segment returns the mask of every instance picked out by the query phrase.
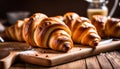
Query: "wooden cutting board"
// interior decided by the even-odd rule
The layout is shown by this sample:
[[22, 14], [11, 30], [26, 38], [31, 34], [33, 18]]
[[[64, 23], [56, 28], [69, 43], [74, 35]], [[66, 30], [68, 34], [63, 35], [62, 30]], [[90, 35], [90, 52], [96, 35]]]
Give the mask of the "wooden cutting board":
[[[63, 52], [54, 51], [49, 49], [35, 48], [31, 49], [33, 50], [24, 51], [20, 51], [18, 55], [18, 53], [15, 55], [16, 56], [21, 60], [25, 62], [38, 65], [47, 66], [53, 66], [65, 63], [76, 60], [84, 58], [95, 55], [105, 52], [111, 51], [116, 49], [120, 49], [120, 41], [115, 41], [107, 40], [102, 42], [101, 41], [100, 45], [99, 45], [94, 49], [88, 46], [78, 45], [74, 45], [74, 46], [71, 50], [66, 53], [61, 53]], [[11, 56], [1, 59], [0, 60], [0, 69], [3, 63], [5, 63], [3, 64], [8, 67], [5, 68], [9, 68], [13, 61], [12, 61], [13, 59], [8, 59], [12, 57]], [[17, 52], [19, 51], [12, 51], [9, 53], [13, 55]], [[14, 58], [14, 60], [16, 60], [18, 59], [15, 59], [15, 56]], [[6, 58], [8, 58], [7, 61], [6, 60], [5, 62]], [[9, 63], [6, 62], [9, 60]], [[7, 66], [8, 64], [9, 66], [9, 67]]]
[[1, 43], [0, 41], [0, 69], [8, 69], [16, 59], [16, 58], [20, 52], [28, 50], [31, 50], [33, 48], [25, 43], [15, 42], [5, 42]]

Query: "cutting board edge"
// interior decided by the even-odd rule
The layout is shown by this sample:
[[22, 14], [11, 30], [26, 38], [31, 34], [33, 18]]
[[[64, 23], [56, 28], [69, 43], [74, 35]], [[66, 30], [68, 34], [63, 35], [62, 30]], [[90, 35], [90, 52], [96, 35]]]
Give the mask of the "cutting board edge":
[[[83, 50], [79, 51], [75, 51], [70, 53], [71, 52], [65, 53], [67, 54], [62, 54], [61, 57], [57, 56], [53, 58], [54, 57], [47, 57], [43, 58], [39, 57], [41, 55], [35, 56], [36, 55], [32, 56], [21, 54], [18, 55], [18, 56], [22, 61], [33, 64], [44, 66], [54, 66], [65, 63], [73, 61], [80, 59], [81, 59], [95, 55], [105, 52], [112, 51], [113, 50], [120, 49], [120, 41], [112, 41], [114, 42], [108, 44], [97, 46], [99, 47], [96, 47], [100, 49], [98, 50], [91, 51], [94, 49], [90, 48], [84, 49]], [[106, 50], [107, 49], [103, 49], [105, 48], [108, 48], [110, 45], [110, 48]], [[97, 52], [97, 53], [94, 52], [98, 51]], [[103, 48], [99, 48], [102, 47], [103, 47]], [[82, 53], [80, 52], [82, 51]], [[85, 52], [87, 53], [84, 53]], [[67, 57], [69, 58], [66, 58]]]
[[[83, 59], [84, 58], [92, 56], [97, 55], [101, 53], [105, 53], [105, 52], [108, 52], [114, 50], [120, 49], [120, 41], [118, 41], [116, 42], [116, 41], [113, 41], [114, 46], [113, 47], [111, 43], [109, 44], [104, 45], [104, 47], [101, 48], [100, 46], [102, 46], [101, 44], [100, 46], [97, 47], [97, 49], [94, 50], [93, 48], [84, 49], [82, 52], [81, 51], [74, 52], [69, 54], [64, 54], [64, 56], [61, 57], [57, 57], [57, 58], [51, 58], [50, 60], [51, 60], [51, 64], [50, 64], [51, 66], [59, 65], [59, 64], [67, 63], [68, 62], [74, 61], [79, 59]], [[68, 58], [62, 60], [62, 58], [67, 57], [71, 58], [71, 59], [67, 60]], [[110, 46], [110, 48], [109, 49], [105, 49], [108, 48], [108, 46]], [[74, 56], [71, 57], [72, 54], [74, 54]], [[86, 50], [87, 50], [87, 53]], [[83, 54], [85, 54], [83, 55]], [[80, 55], [78, 56], [78, 55]], [[72, 58], [74, 58], [72, 59]], [[59, 61], [61, 61], [59, 62]], [[85, 52], [86, 52], [86, 53]], [[63, 62], [64, 61], [64, 62]]]
[[[53, 66], [50, 64], [52, 64], [50, 59], [48, 58], [41, 58], [37, 56], [31, 56], [20, 54], [17, 56], [24, 62], [25, 62], [38, 65], [47, 66]], [[27, 59], [28, 58], [30, 59]], [[41, 64], [41, 62], [42, 62], [42, 63]]]

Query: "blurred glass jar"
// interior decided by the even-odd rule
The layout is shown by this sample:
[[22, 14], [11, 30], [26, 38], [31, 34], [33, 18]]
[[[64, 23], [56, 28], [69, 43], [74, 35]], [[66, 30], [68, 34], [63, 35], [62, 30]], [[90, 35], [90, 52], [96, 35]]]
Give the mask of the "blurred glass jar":
[[116, 9], [119, 2], [119, 0], [114, 0], [114, 4], [111, 10], [110, 12], [109, 10], [110, 13], [108, 15], [108, 8], [107, 8], [106, 4], [107, 4], [109, 0], [86, 0], [89, 4], [89, 6], [87, 10], [88, 19], [89, 17], [91, 20], [91, 16], [94, 15], [102, 15], [111, 17], [114, 13]]
[[89, 17], [90, 19], [92, 15], [102, 15], [107, 16], [108, 14], [108, 8], [107, 8], [105, 0], [93, 0], [89, 1], [89, 6], [87, 10], [88, 19]]
[[30, 12], [24, 11], [16, 11], [14, 12], [9, 12], [5, 15], [7, 15], [8, 23], [13, 24], [18, 20], [22, 20], [30, 15]]

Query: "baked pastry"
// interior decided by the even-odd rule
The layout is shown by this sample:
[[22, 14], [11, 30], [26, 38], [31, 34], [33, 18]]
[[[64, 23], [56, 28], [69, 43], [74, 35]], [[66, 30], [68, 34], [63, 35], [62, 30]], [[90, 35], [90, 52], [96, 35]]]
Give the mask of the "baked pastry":
[[92, 25], [90, 20], [84, 17], [79, 16], [77, 13], [71, 12], [69, 12], [65, 14], [64, 17], [64, 21], [66, 24], [66, 26], [67, 24], [70, 29], [72, 33], [72, 40], [76, 43], [80, 43], [84, 45], [88, 45], [93, 47], [97, 46], [101, 39], [97, 32], [97, 31], [94, 25]]
[[113, 37], [120, 38], [120, 19], [116, 18], [110, 18], [105, 16], [99, 15], [96, 15], [92, 16], [91, 20], [92, 24], [96, 27], [99, 35], [103, 38]]
[[38, 46], [36, 47], [46, 48], [50, 48], [54, 50], [66, 52], [72, 48], [73, 47], [73, 43], [71, 37], [71, 32], [67, 25], [64, 25], [66, 24], [62, 21], [56, 18], [50, 17], [49, 18], [44, 14], [40, 13], [37, 13], [33, 14], [30, 18], [22, 20], [18, 20], [17, 23], [9, 27], [5, 30], [6, 34], [9, 39], [12, 39], [16, 41], [24, 41], [30, 45], [34, 47], [35, 47]]
[[36, 13], [32, 15], [27, 22], [24, 23], [23, 28], [23, 35], [26, 37], [24, 37], [26, 42], [31, 45], [34, 46], [36, 46], [36, 44], [34, 40], [34, 33], [37, 26], [43, 19], [48, 18], [47, 15], [40, 13]]
[[97, 31], [100, 36], [100, 37], [104, 38], [107, 37], [105, 33], [105, 25], [107, 21], [107, 17], [99, 15], [95, 15], [93, 16], [92, 16], [91, 20], [92, 24], [96, 27]]
[[23, 36], [22, 33], [23, 35], [22, 29], [23, 31], [23, 26], [24, 22], [25, 22], [30, 18], [26, 18], [23, 20], [17, 20], [15, 24], [11, 26], [6, 28], [3, 34], [4, 34], [4, 38], [6, 39], [13, 40], [17, 41], [15, 40], [20, 41], [25, 41]]
[[116, 18], [108, 18], [107, 22], [105, 26], [105, 32], [108, 37], [113, 37], [120, 38], [120, 19]]
[[67, 25], [66, 26], [63, 22], [62, 24], [62, 21], [59, 21], [53, 18], [47, 18], [43, 20], [42, 21], [37, 27], [34, 34], [34, 38], [35, 42], [37, 45], [38, 46], [45, 48], [50, 48], [54, 50], [63, 51], [67, 52], [65, 51], [67, 51], [73, 47], [73, 43], [71, 37], [71, 32]]

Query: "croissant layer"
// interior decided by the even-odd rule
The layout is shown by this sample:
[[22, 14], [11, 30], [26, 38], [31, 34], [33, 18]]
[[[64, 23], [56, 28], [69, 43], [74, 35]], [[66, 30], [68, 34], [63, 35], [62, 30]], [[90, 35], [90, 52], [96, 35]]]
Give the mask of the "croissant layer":
[[66, 25], [68, 25], [68, 26], [72, 32], [72, 38], [75, 43], [79, 43], [84, 45], [88, 45], [93, 47], [97, 46], [101, 39], [97, 32], [97, 31], [94, 25], [92, 25], [91, 21], [88, 19], [84, 17], [79, 16], [77, 13], [71, 12], [69, 12], [65, 14], [64, 17], [64, 23], [65, 21]]
[[120, 19], [116, 18], [110, 18], [105, 16], [99, 15], [96, 15], [92, 16], [92, 20], [91, 18], [92, 23], [97, 29], [99, 35], [103, 38], [109, 37], [113, 37], [120, 38]]
[[[27, 18], [23, 20], [19, 20], [13, 25], [9, 27], [5, 30], [6, 36], [10, 39], [17, 41], [24, 41], [28, 44], [34, 47], [49, 48], [54, 50], [66, 52], [70, 50], [73, 46], [73, 42], [71, 38], [71, 32], [68, 26], [66, 25], [65, 24], [62, 20], [59, 20], [59, 17], [48, 17], [44, 14], [40, 13], [36, 13], [34, 14], [29, 18]], [[15, 34], [14, 32], [15, 30]]]

